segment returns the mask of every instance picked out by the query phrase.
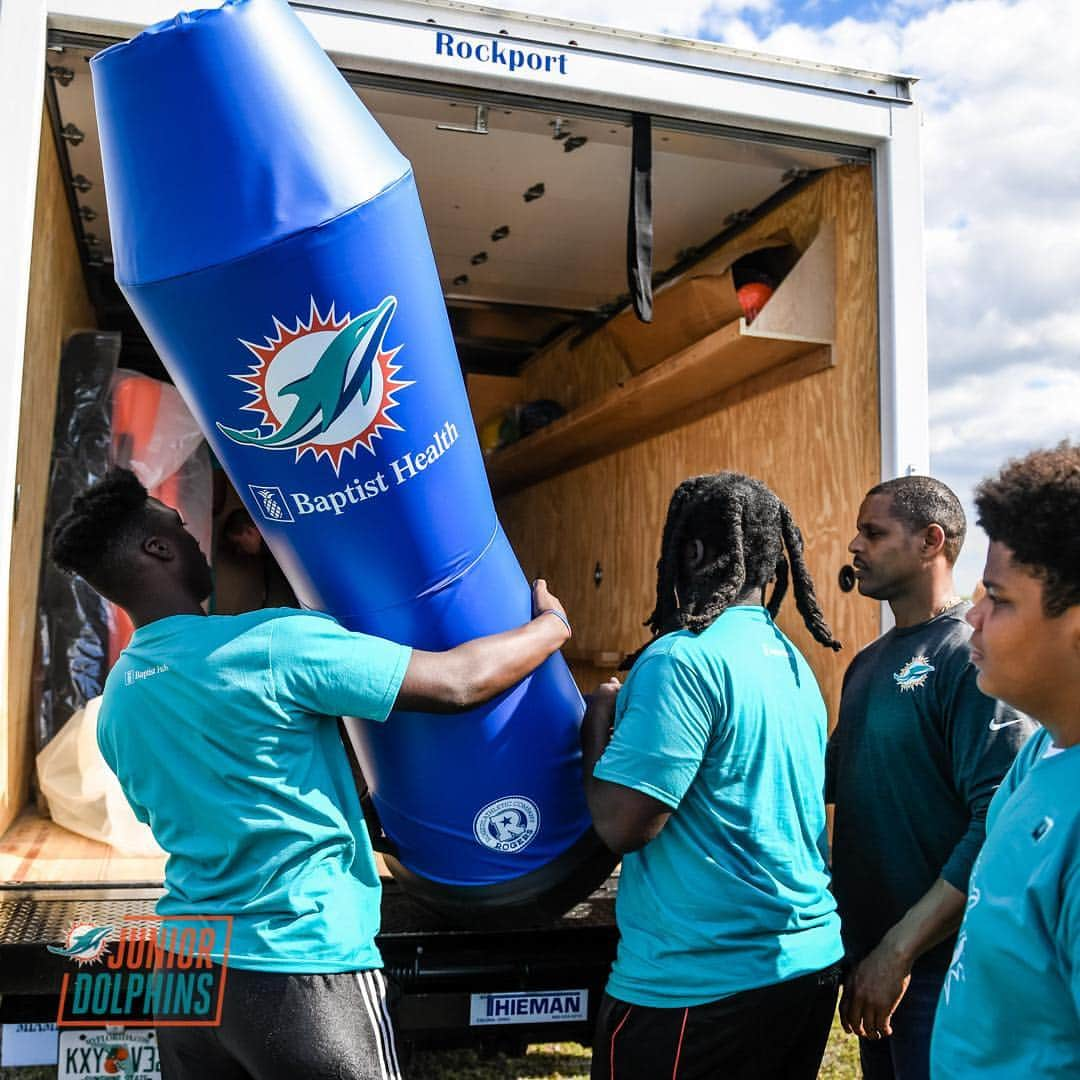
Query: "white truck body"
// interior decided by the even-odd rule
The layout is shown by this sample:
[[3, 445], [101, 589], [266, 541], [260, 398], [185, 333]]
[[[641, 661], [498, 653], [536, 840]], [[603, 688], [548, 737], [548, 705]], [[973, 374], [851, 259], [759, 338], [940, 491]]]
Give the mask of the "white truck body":
[[[927, 364], [919, 110], [911, 96], [912, 79], [776, 58], [715, 45], [622, 31], [447, 0], [299, 0], [291, 6], [362, 95], [380, 101], [403, 93], [440, 103], [420, 119], [478, 131], [501, 122], [534, 132], [535, 124], [555, 125], [555, 139], [563, 116], [591, 131], [611, 126], [612, 145], [597, 148], [597, 160], [621, 160], [629, 116], [647, 113], [664, 139], [717, 136], [747, 148], [747, 162], [764, 169], [773, 154], [776, 189], [782, 168], [795, 173], [852, 162], [870, 169], [877, 257], [867, 279], [876, 282], [877, 405], [875, 463], [882, 478], [928, 470]], [[52, 103], [53, 126], [67, 182], [83, 171], [97, 186], [84, 197], [68, 193], [74, 220], [77, 201], [98, 216], [103, 243], [92, 249], [75, 221], [83, 267], [109, 265], [107, 219], [85, 59], [90, 53], [176, 14], [176, 0], [0, 0], [0, 202], [7, 221], [0, 260], [0, 555], [7, 569], [0, 582], [0, 709], [0, 834], [26, 801], [26, 781], [11, 782], [30, 761], [23, 718], [11, 714], [14, 702], [26, 703], [27, 670], [11, 663], [21, 636], [33, 633], [34, 613], [19, 609], [14, 578], [37, 570], [13, 564], [12, 551], [21, 494], [18, 470], [20, 434], [30, 423], [51, 426], [51, 416], [22, 416], [38, 167], [46, 148], [42, 136], [43, 104]], [[559, 267], [535, 271], [548, 308], [605, 314], [601, 303], [570, 303], [573, 288], [583, 295], [588, 283], [568, 281], [560, 294]], [[65, 53], [76, 56], [82, 95], [63, 95], [49, 66], [67, 64]], [[528, 295], [500, 294], [489, 278], [489, 288], [455, 300], [480, 308], [505, 302], [529, 305]], [[453, 227], [437, 210], [429, 218], [438, 259], [454, 247]], [[454, 147], [480, 170], [500, 167], [470, 134]], [[70, 122], [86, 140], [65, 145], [58, 125]], [[596, 289], [611, 301], [622, 290], [605, 277]], [[614, 216], [625, 218], [623, 187], [613, 194]], [[669, 174], [691, 185], [694, 161]], [[508, 269], [506, 281], [525, 280], [531, 271]], [[673, 207], [667, 220], [678, 228], [685, 225]], [[414, 157], [423, 198], [425, 175]], [[446, 272], [447, 302], [456, 299]], [[748, 182], [749, 199], [763, 194]], [[668, 264], [680, 253], [669, 243]], [[0, 953], [6, 942], [0, 918]]]

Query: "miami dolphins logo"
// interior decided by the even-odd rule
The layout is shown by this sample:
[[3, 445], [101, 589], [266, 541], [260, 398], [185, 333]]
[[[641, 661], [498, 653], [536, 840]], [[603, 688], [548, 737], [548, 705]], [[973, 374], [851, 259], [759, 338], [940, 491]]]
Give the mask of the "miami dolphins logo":
[[80, 965], [89, 964], [99, 959], [107, 952], [109, 935], [113, 933], [114, 927], [110, 925], [100, 926], [75, 920], [67, 933], [64, 946], [47, 945], [47, 950], [52, 953], [73, 960]]
[[336, 317], [333, 304], [325, 316], [320, 313], [312, 296], [308, 322], [298, 319], [291, 330], [274, 317], [275, 337], [266, 337], [264, 346], [241, 340], [257, 361], [245, 373], [230, 376], [248, 385], [252, 400], [240, 408], [260, 415], [259, 425], [249, 429], [232, 428], [218, 422], [216, 427], [233, 442], [268, 450], [293, 451], [297, 462], [309, 452], [317, 459], [327, 457], [338, 474], [344, 454], [354, 457], [358, 446], [374, 454], [373, 442], [385, 430], [404, 431], [388, 414], [398, 403], [393, 394], [414, 383], [395, 378], [401, 367], [393, 362], [402, 347], [384, 348], [386, 333], [397, 306], [396, 298], [388, 295], [374, 308], [359, 315]]
[[935, 669], [930, 663], [926, 656], [921, 654], [912, 657], [898, 672], [892, 675], [902, 692], [913, 690], [926, 684], [929, 676]]

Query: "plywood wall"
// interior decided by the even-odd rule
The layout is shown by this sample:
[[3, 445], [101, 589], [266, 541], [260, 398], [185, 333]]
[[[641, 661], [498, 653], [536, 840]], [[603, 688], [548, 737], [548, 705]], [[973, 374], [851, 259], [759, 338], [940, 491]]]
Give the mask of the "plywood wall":
[[571, 330], [559, 338], [541, 355], [529, 363], [520, 374], [520, 384], [523, 400], [549, 398], [557, 401], [569, 411], [596, 397], [633, 374], [615, 336], [606, 330], [601, 330], [591, 336], [584, 345], [574, 348], [575, 333]]
[[0, 734], [7, 742], [7, 775], [0, 777], [0, 835], [6, 830], [26, 801], [32, 761], [31, 679], [34, 657], [37, 595], [60, 355], [63, 343], [75, 330], [96, 328], [95, 316], [86, 292], [59, 163], [47, 117], [44, 113], [37, 189], [21, 404], [16, 481], [20, 495], [12, 542], [9, 621], [10, 633], [9, 678], [5, 722], [0, 725]]
[[[845, 167], [829, 173], [752, 226], [762, 237], [786, 227], [803, 250], [824, 220], [836, 221], [837, 320], [834, 367], [752, 397], [706, 417], [500, 500], [500, 515], [528, 576], [543, 574], [566, 605], [575, 625], [572, 658], [633, 650], [645, 640], [641, 624], [653, 605], [659, 540], [669, 495], [688, 476], [723, 470], [743, 471], [764, 480], [788, 503], [805, 536], [807, 555], [825, 613], [845, 649], [838, 656], [824, 650], [810, 639], [789, 597], [779, 621], [814, 666], [834, 719], [843, 670], [855, 652], [877, 634], [878, 606], [853, 594], [841, 594], [836, 583], [863, 493], [880, 478], [880, 465], [874, 207], [870, 172], [864, 167]], [[551, 396], [573, 407], [630, 375], [611, 337], [600, 333], [574, 351], [565, 342], [532, 363], [522, 376], [527, 397]], [[574, 661], [574, 672], [586, 690], [604, 678], [610, 660], [605, 656], [601, 667]], [[599, 586], [593, 582], [597, 564], [603, 576]]]
[[487, 421], [523, 399], [519, 380], [513, 376], [502, 376], [482, 374], [468, 374], [466, 378], [467, 391], [474, 421], [478, 429]]

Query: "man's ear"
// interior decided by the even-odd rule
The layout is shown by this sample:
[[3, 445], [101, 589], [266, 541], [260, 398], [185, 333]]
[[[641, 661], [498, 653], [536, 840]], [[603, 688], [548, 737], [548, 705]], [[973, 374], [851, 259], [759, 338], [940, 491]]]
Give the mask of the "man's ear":
[[[1073, 604], [1058, 618], [1065, 620], [1065, 629], [1070, 641], [1074, 658], [1080, 662], [1080, 604]], [[1044, 582], [1043, 588], [1047, 587]]]
[[925, 529], [923, 537], [923, 554], [929, 558], [935, 557], [943, 551], [946, 539], [944, 531], [940, 525], [932, 523]]
[[147, 554], [161, 561], [172, 561], [175, 556], [172, 546], [167, 539], [157, 536], [149, 536], [142, 543], [142, 550]]

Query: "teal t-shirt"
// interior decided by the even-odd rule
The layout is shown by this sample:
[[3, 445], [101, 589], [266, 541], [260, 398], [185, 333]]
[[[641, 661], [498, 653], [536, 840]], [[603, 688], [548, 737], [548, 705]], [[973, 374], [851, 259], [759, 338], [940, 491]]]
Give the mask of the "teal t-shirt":
[[1080, 746], [1058, 751], [1042, 729], [1021, 750], [989, 808], [986, 839], [971, 876], [966, 912], [936, 1014], [931, 1053], [932, 1075], [943, 1080], [978, 1076], [982, 1080], [1013, 1080], [1036, 1077], [1049, 1080], [1080, 1077], [1080, 797]]
[[674, 811], [660, 834], [642, 849], [624, 856], [616, 903], [620, 940], [607, 991], [621, 1001], [652, 1007], [687, 1007], [797, 977], [826, 967], [842, 958], [838, 919], [826, 869], [826, 820], [823, 794], [827, 712], [809, 665], [761, 606], [729, 608], [703, 633], [678, 632], [664, 635], [638, 659], [617, 699], [614, 736], [593, 772], [596, 777], [651, 795]]
[[164, 897], [156, 905], [159, 915], [232, 916], [229, 965], [246, 969], [308, 973], [358, 970], [382, 966], [374, 940], [379, 927], [380, 883], [352, 774], [333, 718], [342, 714], [383, 722], [394, 704], [410, 658], [410, 648], [347, 631], [328, 616], [284, 608], [227, 616], [172, 616], [138, 628], [106, 681], [97, 740], [137, 816], [149, 825], [167, 856]]

